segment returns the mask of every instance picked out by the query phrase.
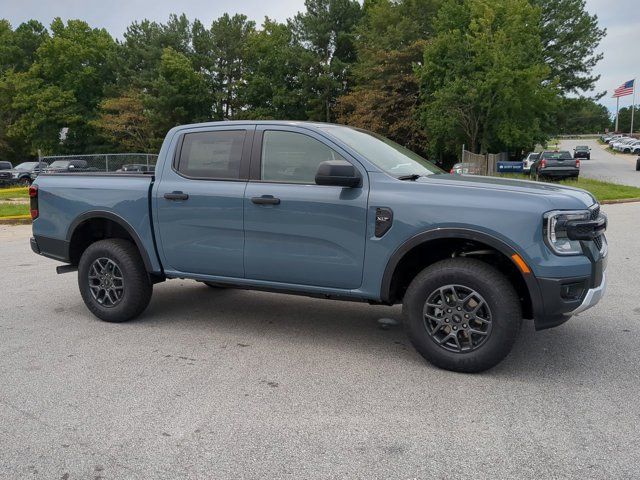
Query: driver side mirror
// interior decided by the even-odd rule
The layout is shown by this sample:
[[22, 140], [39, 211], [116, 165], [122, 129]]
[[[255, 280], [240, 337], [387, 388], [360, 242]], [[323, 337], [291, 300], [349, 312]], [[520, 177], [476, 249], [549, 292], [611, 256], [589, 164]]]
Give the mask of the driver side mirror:
[[347, 187], [357, 187], [361, 186], [362, 180], [356, 168], [350, 163], [344, 160], [331, 160], [320, 163], [315, 178], [316, 185], [323, 185]]

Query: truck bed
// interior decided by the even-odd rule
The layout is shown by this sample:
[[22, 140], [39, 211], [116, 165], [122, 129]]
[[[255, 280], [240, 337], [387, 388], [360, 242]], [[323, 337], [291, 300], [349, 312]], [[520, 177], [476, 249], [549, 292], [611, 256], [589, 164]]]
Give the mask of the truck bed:
[[86, 173], [56, 173], [39, 175], [36, 183], [39, 189], [38, 202], [39, 216], [33, 222], [34, 237], [41, 243], [47, 243], [54, 254], [50, 256], [64, 261], [65, 252], [68, 257], [68, 247], [73, 230], [86, 218], [98, 212], [104, 213], [106, 217], [115, 216], [129, 225], [147, 251], [153, 253], [149, 259], [153, 271], [162, 271], [155, 252], [150, 209], [150, 191], [155, 176], [148, 174], [111, 173]]

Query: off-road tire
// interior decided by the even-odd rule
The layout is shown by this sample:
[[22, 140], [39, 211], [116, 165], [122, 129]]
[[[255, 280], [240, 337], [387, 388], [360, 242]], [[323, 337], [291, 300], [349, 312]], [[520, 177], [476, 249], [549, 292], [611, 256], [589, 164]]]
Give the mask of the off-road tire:
[[[518, 295], [510, 282], [500, 271], [481, 261], [469, 258], [455, 258], [440, 261], [422, 270], [413, 280], [405, 293], [403, 304], [404, 326], [409, 339], [420, 354], [433, 365], [448, 370], [460, 372], [480, 372], [495, 366], [509, 354], [517, 337], [522, 321], [521, 307]], [[466, 352], [452, 352], [440, 346], [427, 330], [424, 311], [426, 302], [430, 295], [442, 287], [449, 285], [460, 285], [473, 290], [482, 296], [491, 311], [491, 329], [488, 336], [476, 349]]]
[[[132, 242], [122, 239], [107, 239], [98, 241], [90, 245], [81, 256], [78, 267], [78, 281], [80, 292], [86, 306], [95, 316], [104, 321], [111, 322], [122, 322], [130, 320], [141, 314], [149, 304], [154, 286], [150, 280], [137, 247]], [[118, 303], [112, 306], [103, 306], [93, 295], [90, 287], [89, 272], [91, 267], [97, 259], [109, 259], [119, 267], [124, 283], [124, 291]]]

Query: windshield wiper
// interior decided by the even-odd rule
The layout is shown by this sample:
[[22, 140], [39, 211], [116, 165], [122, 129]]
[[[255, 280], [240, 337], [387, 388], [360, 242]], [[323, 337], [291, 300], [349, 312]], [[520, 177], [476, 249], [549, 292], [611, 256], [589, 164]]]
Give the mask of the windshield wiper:
[[396, 177], [400, 180], [403, 180], [414, 181], [423, 176], [424, 175], [416, 174], [410, 174], [408, 175], [403, 175]]

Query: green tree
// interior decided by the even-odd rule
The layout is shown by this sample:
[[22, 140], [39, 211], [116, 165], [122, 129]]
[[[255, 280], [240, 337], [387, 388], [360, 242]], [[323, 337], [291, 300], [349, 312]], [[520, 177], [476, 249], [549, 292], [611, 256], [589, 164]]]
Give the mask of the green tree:
[[156, 147], [159, 147], [162, 138], [170, 128], [182, 124], [204, 121], [211, 118], [211, 103], [206, 82], [202, 73], [195, 71], [191, 62], [187, 56], [170, 48], [165, 48], [161, 58], [158, 78], [154, 81], [150, 90], [145, 97], [144, 102], [148, 109], [151, 123], [156, 139]]
[[246, 42], [255, 29], [255, 22], [247, 20], [247, 16], [238, 14], [231, 16], [225, 14], [211, 24], [212, 57], [213, 63], [210, 69], [213, 74], [213, 89], [216, 100], [215, 112], [218, 119], [230, 118], [239, 111], [241, 106], [238, 100], [238, 92], [244, 79], [244, 58], [246, 51]]
[[34, 20], [30, 20], [21, 24], [14, 30], [11, 29], [11, 25], [5, 20], [0, 20], [0, 74], [10, 69], [14, 71], [24, 71], [28, 70], [34, 60], [36, 51], [39, 47], [49, 36], [47, 30], [41, 23]]
[[362, 14], [360, 4], [355, 0], [305, 0], [306, 11], [297, 14], [289, 23], [294, 35], [294, 40], [311, 52], [315, 58], [305, 71], [305, 89], [309, 98], [307, 108], [309, 117], [314, 120], [332, 121], [333, 117], [332, 110], [337, 97], [346, 92], [350, 73], [350, 66], [356, 59], [355, 35], [354, 31]]
[[[41, 31], [37, 23], [29, 22], [14, 32], [14, 44], [19, 45], [25, 59], [34, 58], [27, 71], [13, 74], [13, 68], [3, 75], [5, 91], [13, 91], [13, 96], [3, 106], [6, 118], [12, 118], [6, 129], [6, 138], [22, 150], [34, 154], [38, 147], [50, 152], [82, 152], [99, 148], [100, 141], [90, 123], [96, 112], [97, 105], [103, 96], [107, 85], [114, 81], [114, 68], [116, 43], [104, 29], [91, 29], [84, 21], [70, 20], [65, 24], [58, 18], [52, 22], [50, 36]], [[63, 127], [69, 129], [65, 140], [61, 142], [60, 131]]]
[[[631, 107], [625, 107], [619, 109], [618, 114], [618, 132], [626, 133], [630, 133], [631, 129]], [[640, 132], [640, 106], [636, 105], [634, 112], [634, 129], [633, 129], [635, 133]], [[610, 129], [613, 131], [615, 128], [616, 121], [615, 114], [613, 119], [610, 123]]]
[[245, 51], [244, 81], [239, 88], [238, 99], [243, 108], [235, 117], [267, 119], [306, 119], [306, 102], [300, 73], [311, 61], [311, 55], [300, 46], [293, 43], [291, 31], [287, 25], [278, 23], [266, 18], [261, 29], [251, 33], [247, 39]]
[[3, 77], [0, 87], [0, 97], [7, 95], [11, 96], [10, 108], [2, 114], [12, 116], [6, 132], [7, 139], [13, 144], [16, 151], [35, 156], [40, 148], [45, 153], [53, 153], [60, 150], [62, 143], [60, 136], [61, 129], [70, 125], [81, 125], [83, 118], [77, 107], [77, 102], [72, 92], [47, 83], [29, 73], [10, 73]]
[[107, 141], [117, 150], [128, 152], [140, 152], [144, 153], [155, 152], [157, 147], [160, 142], [157, 133], [153, 131], [148, 111], [145, 107], [143, 95], [134, 89], [129, 89], [120, 95], [104, 99], [100, 104], [98, 118], [92, 121], [92, 124]]
[[353, 68], [352, 90], [338, 99], [336, 110], [339, 122], [373, 130], [415, 150], [424, 152], [426, 148], [426, 139], [418, 118], [419, 104], [419, 80], [414, 68], [422, 59], [427, 40], [432, 35], [434, 18], [441, 0], [378, 0], [364, 2], [364, 15], [356, 31], [358, 59]]
[[177, 16], [171, 15], [167, 24], [162, 24], [145, 20], [133, 23], [129, 26], [124, 34], [124, 41], [119, 47], [118, 56], [121, 60], [118, 70], [120, 77], [118, 86], [122, 89], [132, 85], [139, 88], [147, 88], [157, 77], [163, 53], [165, 48], [170, 48], [187, 56], [191, 56], [193, 51], [192, 46], [192, 27], [185, 15]]
[[424, 65], [421, 69], [423, 108], [423, 123], [432, 142], [432, 150], [457, 152], [463, 142], [471, 151], [501, 150], [511, 146], [531, 146], [545, 139], [548, 129], [549, 113], [556, 97], [556, 89], [548, 82], [549, 70], [543, 61], [541, 41], [536, 27], [539, 23], [539, 12], [525, 0], [448, 0], [443, 5], [435, 22], [436, 36], [426, 47], [424, 57]]
[[597, 47], [606, 34], [606, 30], [599, 27], [597, 16], [589, 14], [585, 9], [585, 0], [531, 0], [533, 4], [540, 8], [541, 14], [539, 21], [541, 38], [543, 47], [543, 59], [550, 69], [550, 77], [557, 81], [560, 88], [564, 94], [572, 92], [576, 93], [592, 91], [600, 75], [592, 75], [592, 70], [602, 57], [603, 53], [595, 53]]
[[599, 104], [593, 100], [588, 98], [562, 98], [556, 113], [555, 125], [556, 129], [555, 133], [566, 134], [583, 134], [603, 132], [610, 125], [611, 121], [608, 109], [603, 105]]

